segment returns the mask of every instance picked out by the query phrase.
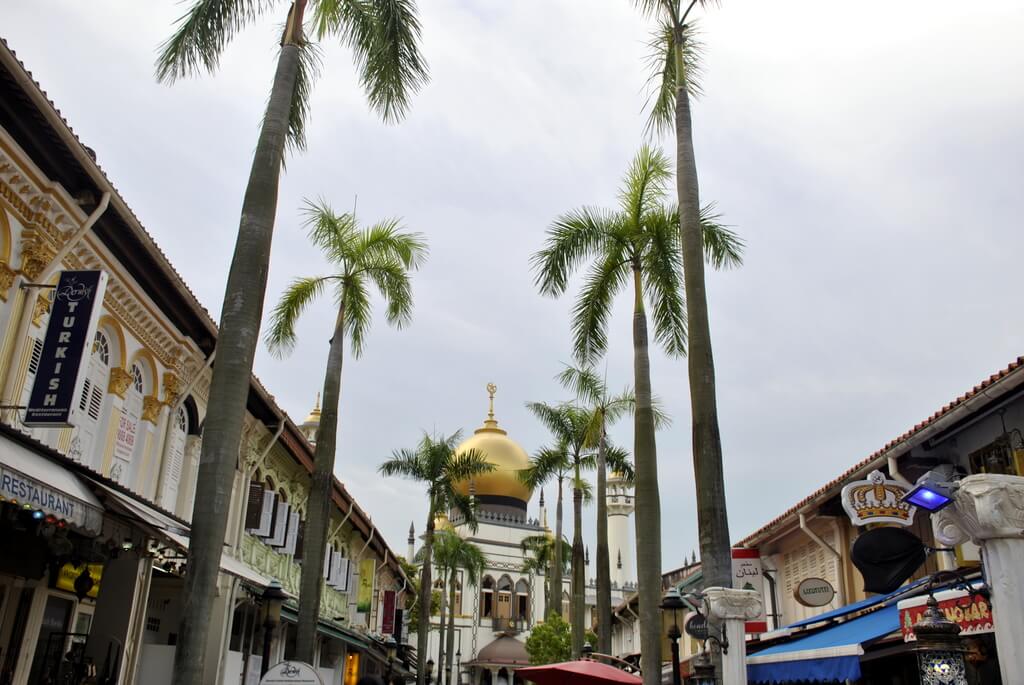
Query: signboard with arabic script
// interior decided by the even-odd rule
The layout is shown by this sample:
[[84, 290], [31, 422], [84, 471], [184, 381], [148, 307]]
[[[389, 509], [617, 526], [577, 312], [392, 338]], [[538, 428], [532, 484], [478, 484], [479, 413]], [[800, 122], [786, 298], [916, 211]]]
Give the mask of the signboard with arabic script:
[[[986, 598], [980, 595], [971, 596], [962, 590], [950, 590], [935, 594], [940, 609], [948, 619], [958, 624], [961, 628], [961, 635], [967, 636], [994, 632], [994, 622], [991, 606]], [[909, 642], [917, 640], [912, 627], [919, 621], [926, 608], [927, 595], [899, 601], [898, 603], [901, 631], [904, 641]]]
[[267, 672], [260, 681], [260, 685], [279, 685], [283, 684], [294, 685], [324, 685], [322, 680], [314, 667], [304, 662], [292, 661], [283, 661], [269, 668]]
[[[739, 548], [732, 548], [732, 563], [733, 587], [737, 589], [756, 590], [762, 598], [764, 595], [764, 584], [760, 554], [757, 549]], [[745, 622], [745, 630], [747, 634], [756, 634], [767, 632], [767, 618], [765, 613], [764, 602], [762, 601], [762, 612], [760, 616], [753, 620]]]
[[50, 314], [37, 371], [25, 413], [24, 426], [70, 427], [75, 425], [75, 417], [86, 374], [88, 354], [93, 341], [108, 277], [105, 272], [98, 270], [83, 271], [63, 271], [53, 292]]

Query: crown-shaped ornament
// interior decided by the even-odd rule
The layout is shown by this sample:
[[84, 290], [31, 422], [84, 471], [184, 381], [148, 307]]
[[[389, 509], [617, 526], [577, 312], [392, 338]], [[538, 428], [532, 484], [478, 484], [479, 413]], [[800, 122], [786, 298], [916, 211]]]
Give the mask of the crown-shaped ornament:
[[876, 523], [893, 523], [905, 526], [911, 526], [916, 508], [901, 499], [909, 491], [908, 487], [898, 481], [887, 479], [881, 471], [875, 470], [868, 474], [866, 480], [851, 482], [843, 488], [841, 494], [842, 505], [854, 525], [861, 526]]

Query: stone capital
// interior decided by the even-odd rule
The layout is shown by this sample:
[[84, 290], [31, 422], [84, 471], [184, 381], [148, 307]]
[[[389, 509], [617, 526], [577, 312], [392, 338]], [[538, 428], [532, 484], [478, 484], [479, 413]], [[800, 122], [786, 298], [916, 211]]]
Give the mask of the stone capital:
[[1024, 477], [996, 474], [976, 474], [961, 480], [952, 505], [934, 514], [936, 536], [941, 543], [947, 545], [958, 545], [969, 540], [980, 546], [986, 540], [1002, 538], [1024, 538]]
[[717, 587], [711, 587], [704, 590], [705, 599], [708, 603], [709, 612], [712, 617], [723, 620], [752, 620], [760, 615], [762, 607], [761, 595], [757, 591]]
[[141, 418], [145, 421], [156, 424], [159, 418], [160, 411], [164, 405], [156, 396], [151, 395], [143, 397], [143, 406]]
[[110, 369], [110, 374], [108, 384], [108, 392], [112, 393], [123, 399], [127, 390], [131, 385], [133, 380], [131, 375], [122, 367], [114, 367]]

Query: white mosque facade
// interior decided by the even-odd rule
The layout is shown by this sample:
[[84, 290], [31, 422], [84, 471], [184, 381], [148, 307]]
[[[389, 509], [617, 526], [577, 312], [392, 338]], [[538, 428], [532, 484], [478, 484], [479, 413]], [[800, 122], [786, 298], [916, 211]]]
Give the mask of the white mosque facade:
[[[534, 626], [544, 618], [544, 577], [524, 570], [528, 556], [520, 544], [528, 537], [553, 533], [554, 514], [546, 511], [543, 492], [534, 504], [533, 493], [520, 480], [517, 473], [528, 466], [529, 454], [499, 426], [493, 412], [493, 386], [487, 387], [491, 392], [491, 409], [483, 425], [459, 446], [459, 451], [477, 448], [496, 469], [470, 483], [459, 484], [466, 495], [472, 489], [478, 505], [478, 528], [474, 533], [456, 511], [438, 522], [479, 546], [487, 561], [477, 584], [466, 584], [463, 570], [458, 571], [455, 617], [453, 673], [450, 681], [444, 677], [443, 667], [434, 665], [434, 683], [467, 683], [471, 685], [516, 685], [522, 682], [514, 673], [529, 663], [524, 644]], [[633, 495], [630, 486], [612, 473], [608, 480], [609, 542], [613, 607], [636, 588], [633, 537]], [[596, 596], [594, 574], [588, 554], [585, 625], [592, 628]], [[440, 633], [438, 615], [433, 615], [427, 656], [438, 662]], [[566, 572], [562, 590], [562, 613], [567, 619], [571, 576]], [[564, 536], [572, 537], [571, 507], [566, 507], [563, 523]], [[421, 543], [410, 530], [408, 558], [415, 558], [416, 547]], [[584, 528], [593, 530], [593, 521], [585, 517]]]

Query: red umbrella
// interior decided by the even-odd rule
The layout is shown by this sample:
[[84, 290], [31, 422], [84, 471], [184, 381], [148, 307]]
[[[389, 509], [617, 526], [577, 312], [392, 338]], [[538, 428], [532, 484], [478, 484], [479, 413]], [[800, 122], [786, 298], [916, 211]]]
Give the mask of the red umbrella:
[[640, 677], [611, 666], [594, 661], [586, 660], [579, 660], [533, 667], [517, 669], [516, 675], [539, 685], [598, 685], [614, 683], [620, 683], [630, 685], [638, 685], [643, 682]]

